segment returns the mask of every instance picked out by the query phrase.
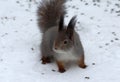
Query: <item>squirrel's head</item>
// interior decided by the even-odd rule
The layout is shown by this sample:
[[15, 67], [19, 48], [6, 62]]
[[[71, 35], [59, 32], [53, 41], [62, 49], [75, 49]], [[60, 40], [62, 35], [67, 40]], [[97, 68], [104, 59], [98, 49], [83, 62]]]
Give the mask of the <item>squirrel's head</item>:
[[74, 42], [74, 33], [75, 31], [74, 30], [76, 22], [76, 16], [72, 17], [72, 18], [69, 23], [68, 26], [64, 26], [64, 16], [61, 16], [60, 19], [58, 26], [58, 35], [57, 33], [56, 38], [54, 42], [53, 49], [54, 51], [58, 53], [62, 53], [68, 51], [73, 48]]

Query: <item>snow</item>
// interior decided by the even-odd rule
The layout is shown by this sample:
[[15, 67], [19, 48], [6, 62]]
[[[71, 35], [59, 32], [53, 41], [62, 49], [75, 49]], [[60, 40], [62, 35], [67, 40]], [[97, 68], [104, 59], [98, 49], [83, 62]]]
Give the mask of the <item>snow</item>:
[[57, 67], [55, 63], [48, 64], [44, 65], [41, 64], [40, 57], [40, 50], [39, 48], [41, 40], [41, 34], [38, 28], [36, 19], [37, 19], [36, 15], [36, 11], [38, 4], [40, 0], [0, 0], [0, 82], [97, 82], [119, 82], [120, 80], [120, 22], [119, 24], [120, 18], [120, 0], [100, 0], [100, 2], [97, 2], [97, 0], [69, 0], [66, 4], [68, 13], [66, 16], [66, 23], [67, 25], [68, 21], [72, 16], [77, 15], [78, 22], [76, 26], [79, 26], [76, 29], [80, 36], [84, 47], [85, 53], [85, 61], [88, 66], [86, 69], [82, 69], [77, 66], [71, 64], [65, 73], [60, 73], [57, 71]]

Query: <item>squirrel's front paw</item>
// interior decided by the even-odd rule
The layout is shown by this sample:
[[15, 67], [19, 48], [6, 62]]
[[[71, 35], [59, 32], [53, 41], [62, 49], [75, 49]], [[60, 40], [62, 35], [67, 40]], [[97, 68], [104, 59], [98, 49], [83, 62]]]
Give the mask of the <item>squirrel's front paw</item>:
[[58, 70], [60, 73], [64, 73], [66, 71], [64, 66], [64, 62], [60, 61], [57, 61], [58, 69]]
[[79, 67], [85, 69], [87, 66], [88, 65], [79, 65]]
[[67, 70], [63, 69], [59, 69], [60, 74], [61, 73], [63, 73]]

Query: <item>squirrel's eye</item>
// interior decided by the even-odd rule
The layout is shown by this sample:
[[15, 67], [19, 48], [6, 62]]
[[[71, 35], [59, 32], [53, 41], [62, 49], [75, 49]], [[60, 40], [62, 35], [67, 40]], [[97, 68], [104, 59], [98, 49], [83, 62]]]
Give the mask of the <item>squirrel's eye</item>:
[[67, 44], [69, 42], [66, 40], [65, 39], [64, 44]]

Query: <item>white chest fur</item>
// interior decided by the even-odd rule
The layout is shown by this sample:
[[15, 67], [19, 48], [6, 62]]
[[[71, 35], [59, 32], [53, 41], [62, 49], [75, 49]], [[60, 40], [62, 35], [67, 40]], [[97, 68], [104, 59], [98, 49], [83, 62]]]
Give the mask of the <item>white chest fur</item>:
[[56, 58], [62, 61], [74, 61], [78, 60], [79, 57], [75, 54], [73, 49], [70, 49], [72, 50], [65, 52], [59, 51], [57, 52], [61, 52], [57, 54], [58, 56], [57, 57], [59, 58]]

